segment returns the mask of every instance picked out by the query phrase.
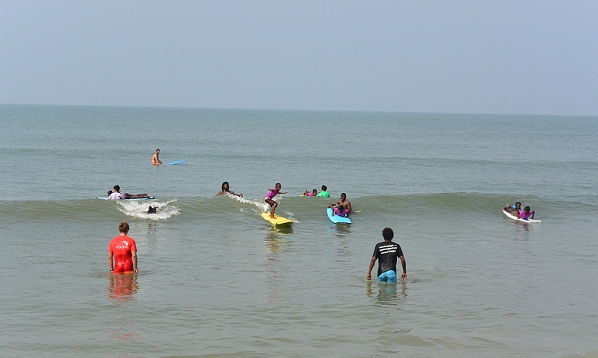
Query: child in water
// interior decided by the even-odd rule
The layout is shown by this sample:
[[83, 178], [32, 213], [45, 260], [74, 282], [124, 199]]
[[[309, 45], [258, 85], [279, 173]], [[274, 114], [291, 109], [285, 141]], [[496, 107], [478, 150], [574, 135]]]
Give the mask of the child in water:
[[527, 206], [523, 209], [525, 210], [518, 210], [517, 213], [518, 218], [525, 220], [532, 219], [534, 218], [535, 211], [531, 211], [530, 207], [528, 206]]
[[317, 196], [317, 190], [315, 189], [313, 189], [312, 192], [308, 192], [307, 189], [303, 194], [303, 196], [308, 196], [312, 197], [313, 195], [313, 197]]
[[265, 198], [265, 202], [270, 205], [271, 208], [270, 213], [270, 217], [273, 218], [275, 217], [275, 212], [278, 205], [278, 203], [272, 199], [279, 194], [285, 194], [288, 192], [281, 192], [281, 185], [280, 183], [276, 183], [274, 189], [269, 189], [269, 191], [266, 195]]
[[346, 210], [343, 205], [340, 205], [333, 208], [334, 214], [339, 216], [346, 217], [348, 216], [349, 212], [349, 210]]

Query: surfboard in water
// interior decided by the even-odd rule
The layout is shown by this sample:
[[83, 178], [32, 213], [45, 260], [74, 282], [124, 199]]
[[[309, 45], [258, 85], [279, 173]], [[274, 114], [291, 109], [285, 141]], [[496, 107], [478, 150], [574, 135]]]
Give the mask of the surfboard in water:
[[167, 163], [165, 164], [167, 165], [176, 165], [181, 164], [187, 162], [187, 160], [177, 160], [179, 161], [175, 161]]
[[293, 221], [287, 218], [277, 215], [276, 214], [274, 218], [271, 217], [269, 212], [265, 212], [260, 215], [267, 221], [276, 226], [281, 225], [289, 225], [293, 223]]
[[328, 207], [326, 211], [329, 218], [333, 223], [342, 223], [351, 224], [352, 222], [350, 218], [337, 215], [333, 213], [333, 209]]
[[541, 223], [541, 220], [533, 219], [522, 219], [508, 212], [503, 209], [502, 211], [504, 215], [516, 221], [526, 223]]

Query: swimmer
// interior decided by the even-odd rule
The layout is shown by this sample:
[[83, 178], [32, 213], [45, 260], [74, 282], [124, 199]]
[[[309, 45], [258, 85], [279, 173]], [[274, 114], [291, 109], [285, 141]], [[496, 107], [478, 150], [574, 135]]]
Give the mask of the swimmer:
[[147, 213], [149, 214], [153, 214], [157, 213], [157, 208], [159, 207], [152, 207], [151, 204], [148, 208]]
[[278, 205], [278, 203], [272, 199], [279, 194], [287, 194], [287, 192], [281, 192], [281, 184], [277, 182], [274, 189], [269, 189], [269, 191], [266, 195], [264, 199], [265, 199], [265, 202], [269, 204], [271, 208], [270, 213], [270, 217], [273, 218], [275, 217], [275, 212]]
[[330, 197], [330, 195], [327, 191], [327, 189], [326, 185], [322, 185], [321, 187], [321, 191], [315, 196], [320, 197]]
[[152, 165], [157, 166], [158, 166], [164, 163], [159, 160], [160, 149], [156, 149], [155, 152], [152, 157], [151, 161]]
[[221, 187], [221, 191], [217, 192], [215, 195], [215, 196], [219, 196], [223, 194], [229, 194], [234, 195], [239, 197], [243, 197], [243, 194], [237, 194], [229, 189], [229, 183], [225, 181], [225, 182], [222, 183]]
[[399, 244], [391, 241], [394, 236], [394, 233], [392, 229], [388, 227], [383, 229], [382, 234], [384, 241], [376, 244], [372, 258], [371, 258], [367, 275], [367, 280], [371, 280], [371, 272], [376, 261], [378, 259], [378, 272], [377, 270], [378, 281], [396, 283], [396, 268], [397, 258], [400, 259], [403, 271], [401, 278], [406, 281], [407, 277], [406, 262], [401, 248]]
[[137, 259], [137, 250], [135, 240], [128, 236], [129, 226], [128, 222], [121, 222], [119, 225], [119, 235], [115, 237], [110, 241], [108, 251], [108, 265], [110, 269], [110, 272], [119, 273], [138, 272]]

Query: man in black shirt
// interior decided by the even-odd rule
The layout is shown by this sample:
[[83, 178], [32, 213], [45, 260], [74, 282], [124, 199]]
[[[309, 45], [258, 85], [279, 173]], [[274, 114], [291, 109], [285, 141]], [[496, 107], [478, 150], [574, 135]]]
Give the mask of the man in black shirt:
[[406, 261], [403, 255], [402, 250], [399, 244], [392, 242], [394, 235], [393, 229], [387, 227], [383, 229], [382, 234], [384, 241], [376, 244], [373, 255], [370, 261], [367, 277], [367, 280], [371, 280], [371, 272], [376, 261], [379, 260], [377, 276], [379, 281], [386, 282], [396, 282], [396, 268], [397, 258], [400, 259], [403, 271], [401, 278], [405, 281], [407, 277], [406, 268]]

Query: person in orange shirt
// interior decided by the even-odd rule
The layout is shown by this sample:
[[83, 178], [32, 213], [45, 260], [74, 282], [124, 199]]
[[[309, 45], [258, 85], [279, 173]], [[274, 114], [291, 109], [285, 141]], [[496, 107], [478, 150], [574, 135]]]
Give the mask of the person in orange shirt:
[[111, 272], [116, 273], [123, 273], [138, 272], [137, 259], [137, 250], [135, 240], [127, 235], [129, 230], [129, 225], [126, 221], [119, 224], [119, 230], [120, 234], [112, 239], [109, 244], [108, 251], [108, 264]]

